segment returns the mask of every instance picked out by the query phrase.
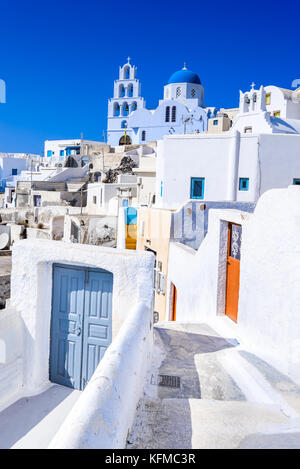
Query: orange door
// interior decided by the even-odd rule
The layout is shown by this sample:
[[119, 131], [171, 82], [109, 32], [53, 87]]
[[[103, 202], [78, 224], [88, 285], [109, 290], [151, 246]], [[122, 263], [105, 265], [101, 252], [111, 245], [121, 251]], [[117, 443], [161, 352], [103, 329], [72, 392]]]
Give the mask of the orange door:
[[177, 290], [174, 284], [172, 284], [172, 295], [173, 299], [172, 304], [172, 321], [176, 321], [176, 312], [177, 294]]
[[228, 239], [227, 262], [227, 270], [226, 293], [226, 299], [225, 314], [230, 317], [233, 321], [237, 322], [238, 311], [239, 289], [240, 265], [240, 255], [241, 239], [242, 229], [241, 225], [230, 223], [228, 225]]

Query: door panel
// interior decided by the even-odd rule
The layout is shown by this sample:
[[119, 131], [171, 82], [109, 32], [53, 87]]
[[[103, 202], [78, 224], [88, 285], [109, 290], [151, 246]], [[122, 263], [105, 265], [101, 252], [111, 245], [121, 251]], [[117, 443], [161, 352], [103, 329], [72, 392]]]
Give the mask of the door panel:
[[50, 377], [51, 381], [64, 385], [78, 389], [80, 388], [81, 373], [80, 366], [82, 351], [82, 342], [80, 332], [82, 325], [81, 323], [84, 309], [84, 283], [85, 277], [84, 272], [79, 270], [56, 267], [54, 272], [51, 331], [50, 354]]
[[50, 380], [54, 382], [78, 389], [83, 389], [95, 370], [111, 342], [112, 328], [112, 293], [113, 277], [111, 273], [84, 269], [73, 269], [68, 267], [54, 266], [50, 353]]
[[108, 273], [96, 272], [91, 271], [89, 274], [89, 281], [86, 285], [85, 306], [83, 342], [82, 387], [89, 381], [97, 366], [111, 342], [112, 324], [112, 274]]
[[242, 228], [240, 225], [229, 223], [228, 226], [228, 238], [227, 261], [227, 269], [226, 292], [226, 301], [225, 314], [230, 317], [233, 321], [237, 322], [238, 312], [239, 289], [240, 267], [240, 254], [241, 242]]

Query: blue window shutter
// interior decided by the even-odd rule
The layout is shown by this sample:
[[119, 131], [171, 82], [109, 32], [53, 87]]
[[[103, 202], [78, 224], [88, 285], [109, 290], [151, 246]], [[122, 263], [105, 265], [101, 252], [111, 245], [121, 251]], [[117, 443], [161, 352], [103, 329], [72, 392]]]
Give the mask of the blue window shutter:
[[52, 156], [52, 152], [53, 151], [49, 150], [47, 152], [47, 157], [51, 157]]
[[239, 190], [242, 191], [248, 191], [249, 189], [249, 178], [240, 178], [239, 181]]
[[193, 199], [203, 199], [204, 197], [204, 188], [205, 178], [191, 178], [191, 189], [190, 198]]

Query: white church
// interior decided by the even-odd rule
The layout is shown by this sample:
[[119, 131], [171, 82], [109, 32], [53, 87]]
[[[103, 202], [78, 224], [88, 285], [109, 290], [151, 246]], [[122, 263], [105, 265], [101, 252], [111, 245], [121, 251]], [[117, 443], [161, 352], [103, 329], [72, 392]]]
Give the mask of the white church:
[[284, 89], [276, 86], [261, 86], [256, 90], [253, 82], [250, 90], [244, 93], [240, 91], [239, 114], [229, 131], [217, 134], [205, 134], [166, 135], [157, 144], [156, 190], [156, 206], [161, 208], [175, 209], [190, 200], [256, 202], [263, 193], [273, 188], [285, 188], [291, 185], [300, 185], [300, 88], [293, 90]]
[[207, 130], [208, 119], [216, 115], [218, 109], [206, 107], [204, 103], [204, 89], [197, 74], [187, 69], [186, 65], [180, 70], [172, 74], [164, 88], [164, 99], [160, 100], [157, 108], [153, 110], [146, 109], [146, 103], [141, 94], [141, 84], [137, 77], [137, 66], [131, 65], [129, 56], [127, 63], [119, 68], [119, 77], [114, 83], [114, 96], [109, 100], [108, 109], [107, 143], [113, 146], [125, 144], [141, 144], [162, 139], [164, 135], [191, 133], [200, 133]]

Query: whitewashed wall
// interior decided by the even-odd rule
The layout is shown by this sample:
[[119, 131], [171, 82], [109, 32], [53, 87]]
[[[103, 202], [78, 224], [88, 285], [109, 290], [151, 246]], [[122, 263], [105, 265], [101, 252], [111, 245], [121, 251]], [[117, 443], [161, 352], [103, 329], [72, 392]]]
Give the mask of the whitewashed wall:
[[13, 308], [8, 308], [0, 311], [0, 410], [1, 410], [17, 399], [22, 392], [23, 376], [23, 356], [24, 352], [23, 345], [22, 322], [20, 317]]
[[14, 244], [12, 255], [12, 269], [11, 304], [20, 316], [23, 323], [24, 344], [23, 355], [24, 361], [23, 374], [23, 392], [27, 395], [34, 394], [49, 386], [49, 344], [52, 294], [52, 277], [53, 263], [57, 263], [106, 269], [113, 274], [112, 325], [112, 333], [114, 338], [130, 312], [140, 301], [151, 310], [153, 299], [153, 272], [154, 258], [153, 254], [140, 251], [131, 251], [54, 241], [40, 240], [22, 240]]
[[224, 291], [226, 279], [226, 261], [227, 237], [227, 223], [230, 221], [243, 225], [246, 219], [252, 215], [250, 214], [236, 210], [215, 210], [211, 209], [209, 213], [209, 219], [208, 232], [197, 251], [180, 243], [170, 243], [168, 270], [168, 288], [167, 305], [169, 305], [167, 313], [167, 317], [171, 318], [171, 282], [177, 287], [177, 294], [176, 320], [182, 322], [193, 322], [210, 321], [220, 314], [224, 314]]
[[[300, 382], [300, 313], [300, 186], [291, 186], [286, 189], [271, 190], [262, 195], [253, 214], [248, 214], [232, 210], [211, 210], [209, 216], [209, 226], [207, 235], [197, 251], [178, 243], [170, 243], [168, 273], [168, 292], [167, 305], [171, 309], [171, 281], [177, 287], [177, 321], [192, 322], [207, 322], [212, 325], [221, 333], [229, 337], [235, 337], [249, 349], [267, 359], [285, 374]], [[234, 323], [225, 313], [227, 226], [228, 220], [242, 225], [242, 234], [238, 322]], [[189, 266], [185, 270], [181, 266]]]
[[253, 216], [244, 226], [241, 264], [239, 310], [238, 316], [240, 333], [244, 340], [250, 341], [251, 345], [262, 354], [267, 355], [269, 359], [276, 362], [283, 372], [300, 381], [300, 241], [300, 186], [291, 186], [287, 189], [267, 191], [260, 199]]
[[130, 314], [123, 325], [117, 337], [108, 349], [87, 386], [49, 446], [52, 449], [70, 449], [125, 448], [127, 436], [134, 419], [137, 405], [143, 390], [145, 376], [150, 361], [153, 337], [152, 311], [140, 302]]
[[[157, 157], [156, 190], [156, 207], [174, 209], [190, 200], [191, 177], [198, 177], [205, 178], [204, 195], [204, 200], [215, 201], [244, 201], [255, 202], [267, 190], [274, 188], [285, 188], [292, 184], [294, 178], [300, 178], [300, 135], [274, 134], [244, 134], [232, 131], [216, 135], [203, 134], [195, 135], [179, 135], [165, 136], [163, 140], [158, 142]], [[239, 190], [239, 178], [249, 178], [249, 190], [245, 191]]]

